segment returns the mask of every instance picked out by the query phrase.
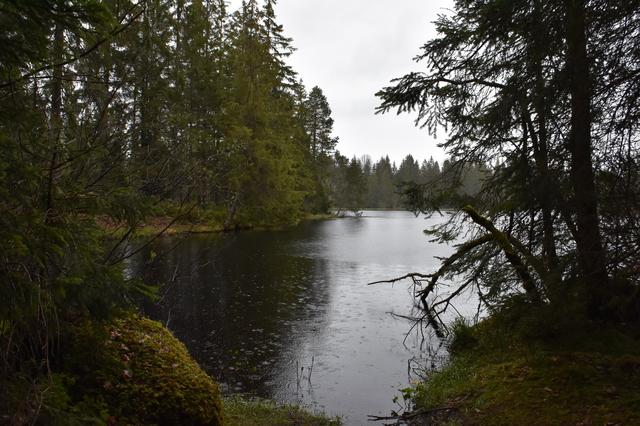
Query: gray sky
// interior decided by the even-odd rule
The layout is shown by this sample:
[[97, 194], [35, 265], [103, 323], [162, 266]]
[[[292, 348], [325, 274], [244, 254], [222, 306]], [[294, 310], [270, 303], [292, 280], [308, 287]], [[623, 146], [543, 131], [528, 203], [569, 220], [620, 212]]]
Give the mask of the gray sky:
[[[289, 61], [309, 89], [318, 84], [327, 97], [333, 112], [335, 135], [340, 137], [338, 148], [342, 154], [348, 156], [368, 154], [375, 160], [387, 154], [397, 163], [408, 153], [420, 160], [432, 156], [441, 162], [445, 155], [427, 131], [414, 128], [413, 117], [408, 115], [397, 116], [393, 113], [374, 116], [374, 111], [380, 100], [373, 95], [393, 78], [422, 68], [413, 61], [422, 44], [435, 35], [433, 22], [438, 14], [445, 13], [453, 4], [453, 0], [279, 0], [276, 12], [287, 36], [292, 37], [297, 50]], [[235, 9], [242, 1], [232, 0], [231, 7]], [[443, 141], [444, 132], [438, 132], [438, 141]]]

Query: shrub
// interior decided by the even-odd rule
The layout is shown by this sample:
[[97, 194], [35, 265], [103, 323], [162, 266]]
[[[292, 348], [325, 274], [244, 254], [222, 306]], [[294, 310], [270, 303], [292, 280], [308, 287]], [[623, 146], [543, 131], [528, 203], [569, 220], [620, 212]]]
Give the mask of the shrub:
[[458, 317], [453, 323], [451, 327], [451, 333], [449, 337], [448, 348], [451, 354], [454, 355], [471, 349], [477, 345], [478, 341], [474, 334], [473, 329], [463, 317]]

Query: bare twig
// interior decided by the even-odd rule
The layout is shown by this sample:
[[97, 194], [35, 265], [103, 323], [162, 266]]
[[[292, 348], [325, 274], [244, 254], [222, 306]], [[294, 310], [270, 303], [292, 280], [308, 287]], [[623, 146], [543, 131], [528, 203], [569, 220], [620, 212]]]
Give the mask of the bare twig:
[[400, 415], [390, 416], [382, 416], [368, 415], [368, 420], [376, 422], [379, 421], [387, 421], [389, 420], [396, 421], [396, 424], [401, 424], [398, 422], [406, 421], [417, 417], [426, 416], [439, 412], [454, 411], [458, 409], [455, 407], [437, 407], [439, 408], [417, 410], [413, 412], [408, 413], [404, 413]]
[[370, 283], [367, 285], [374, 285], [386, 283], [391, 283], [391, 284], [410, 278], [417, 279], [415, 278], [424, 279], [432, 278], [432, 274], [426, 275], [428, 274], [415, 273], [411, 273], [404, 276], [397, 278], [388, 280], [384, 280]]

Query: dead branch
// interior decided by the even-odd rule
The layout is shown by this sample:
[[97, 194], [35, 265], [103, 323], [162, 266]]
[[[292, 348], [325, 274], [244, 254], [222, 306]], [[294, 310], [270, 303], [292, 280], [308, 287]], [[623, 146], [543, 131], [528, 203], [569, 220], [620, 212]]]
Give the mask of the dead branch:
[[513, 267], [523, 283], [523, 287], [527, 294], [536, 302], [541, 300], [538, 289], [525, 264], [517, 253], [517, 250], [506, 235], [497, 229], [491, 221], [480, 215], [472, 206], [465, 206], [462, 210], [477, 224], [489, 231], [496, 243], [500, 246], [506, 257]]
[[435, 413], [458, 410], [456, 407], [439, 407], [431, 409], [423, 409], [408, 413], [404, 413], [400, 415], [390, 416], [382, 416], [368, 415], [368, 420], [374, 422], [383, 421], [387, 421], [391, 420], [396, 422], [396, 424], [402, 424], [399, 422], [405, 422], [412, 419], [423, 416], [428, 416]]
[[492, 234], [488, 234], [473, 240], [465, 243], [458, 246], [458, 248], [454, 254], [444, 260], [442, 265], [436, 273], [430, 275], [431, 280], [428, 286], [420, 292], [421, 298], [426, 300], [426, 298], [435, 288], [439, 279], [450, 269], [452, 265], [463, 257], [468, 253], [478, 247], [495, 239]]
[[392, 284], [409, 278], [416, 279], [427, 279], [432, 277], [432, 274], [410, 273], [406, 275], [401, 277], [388, 280], [384, 280], [375, 282], [373, 282], [366, 285], [374, 285], [386, 283], [390, 283]]
[[446, 328], [445, 324], [439, 319], [439, 315], [430, 308], [428, 302], [428, 297], [434, 290], [440, 277], [446, 273], [455, 263], [471, 251], [482, 245], [494, 240], [494, 235], [488, 234], [481, 237], [463, 244], [459, 246], [457, 251], [452, 255], [444, 260], [443, 264], [436, 273], [431, 275], [431, 280], [428, 286], [419, 292], [422, 307], [425, 312], [429, 324], [433, 327], [435, 332], [438, 337], [445, 337], [442, 331], [442, 327]]

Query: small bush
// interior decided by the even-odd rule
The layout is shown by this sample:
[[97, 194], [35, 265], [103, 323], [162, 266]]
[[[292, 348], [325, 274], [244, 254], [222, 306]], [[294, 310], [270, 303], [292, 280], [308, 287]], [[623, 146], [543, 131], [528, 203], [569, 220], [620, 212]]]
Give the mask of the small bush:
[[451, 354], [454, 355], [467, 351], [477, 346], [479, 340], [475, 337], [473, 329], [463, 317], [458, 317], [451, 326], [451, 333], [449, 337], [448, 348]]

